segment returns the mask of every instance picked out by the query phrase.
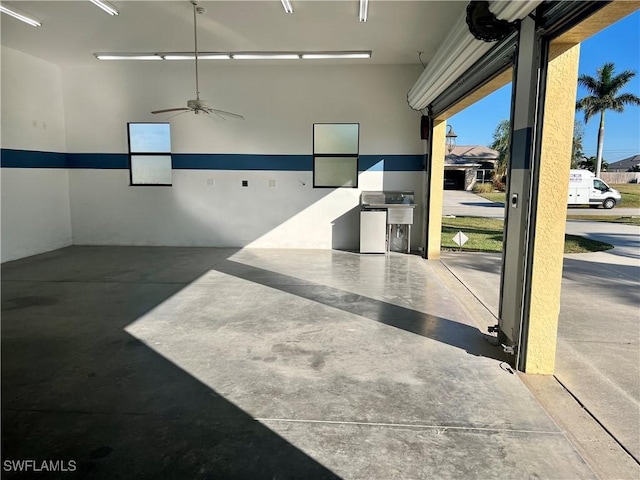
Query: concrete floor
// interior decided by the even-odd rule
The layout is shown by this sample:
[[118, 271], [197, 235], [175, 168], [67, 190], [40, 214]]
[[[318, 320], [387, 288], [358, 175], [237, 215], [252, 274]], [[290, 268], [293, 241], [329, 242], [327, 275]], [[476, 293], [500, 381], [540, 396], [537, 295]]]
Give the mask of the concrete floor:
[[[565, 255], [564, 263], [555, 376], [562, 384], [625, 451], [616, 452], [617, 459], [604, 478], [640, 478], [640, 313], [640, 230], [634, 226], [584, 222], [568, 222], [567, 230], [575, 234], [616, 244], [615, 249], [604, 252]], [[498, 314], [501, 256], [497, 254], [470, 252], [444, 252], [441, 260], [482, 302], [494, 315]], [[613, 444], [612, 449], [621, 449]]]
[[338, 251], [270, 250], [140, 247], [71, 247], [2, 265], [2, 421], [3, 467], [6, 459], [75, 460], [79, 469], [64, 478], [268, 478], [433, 479], [596, 478], [595, 474], [505, 361], [501, 352], [483, 332], [491, 320], [475, 297], [439, 262], [428, 262], [411, 255], [370, 256]]

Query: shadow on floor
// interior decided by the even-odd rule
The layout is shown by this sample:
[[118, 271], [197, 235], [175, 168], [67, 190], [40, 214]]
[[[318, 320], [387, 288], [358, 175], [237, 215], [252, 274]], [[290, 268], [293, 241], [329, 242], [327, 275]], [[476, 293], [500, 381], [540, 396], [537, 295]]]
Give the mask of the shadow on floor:
[[215, 270], [245, 280], [263, 285], [369, 319], [390, 326], [460, 348], [473, 355], [482, 356], [506, 362], [509, 358], [494, 344], [496, 337], [484, 334], [474, 327], [451, 320], [332, 287], [302, 280], [294, 277], [240, 263], [228, 259], [215, 265]]
[[[175, 294], [234, 252], [211, 249], [174, 249], [175, 255], [166, 255], [166, 249], [106, 249], [106, 262], [97, 264], [91, 253], [101, 249], [72, 247], [3, 266], [2, 301], [2, 452], [3, 478], [162, 478], [166, 479], [227, 478], [275, 479], [338, 478], [335, 474], [146, 345], [126, 333], [123, 328]], [[40, 473], [9, 471], [6, 461], [33, 459]], [[42, 474], [42, 461], [58, 461], [58, 473]]]

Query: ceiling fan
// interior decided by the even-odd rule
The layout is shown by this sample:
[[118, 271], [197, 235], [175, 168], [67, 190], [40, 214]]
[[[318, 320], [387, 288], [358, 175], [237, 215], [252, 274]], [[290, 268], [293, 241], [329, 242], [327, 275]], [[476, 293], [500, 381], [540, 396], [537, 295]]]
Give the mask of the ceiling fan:
[[209, 105], [208, 101], [200, 99], [198, 72], [198, 55], [197, 32], [197, 14], [202, 14], [206, 12], [205, 8], [198, 5], [198, 1], [190, 0], [193, 6], [194, 22], [194, 40], [195, 48], [194, 50], [195, 64], [196, 99], [188, 100], [186, 107], [172, 108], [152, 111], [151, 114], [158, 114], [172, 112], [180, 112], [175, 115], [190, 112], [197, 114], [215, 115], [224, 120], [228, 117], [237, 119], [244, 120], [243, 116], [238, 114], [213, 108]]

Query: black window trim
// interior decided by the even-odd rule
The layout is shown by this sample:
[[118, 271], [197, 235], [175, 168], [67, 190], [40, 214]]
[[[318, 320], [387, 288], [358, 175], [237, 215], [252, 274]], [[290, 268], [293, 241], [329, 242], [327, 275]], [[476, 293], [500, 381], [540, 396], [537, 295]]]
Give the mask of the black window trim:
[[141, 124], [171, 124], [168, 122], [127, 122], [128, 159], [129, 177], [130, 182], [129, 186], [144, 187], [172, 187], [173, 183], [152, 184], [150, 183], [133, 183], [132, 172], [132, 156], [155, 156], [168, 155], [171, 160], [171, 170], [173, 173], [173, 156], [171, 151], [167, 152], [132, 152], [131, 148], [130, 125]]

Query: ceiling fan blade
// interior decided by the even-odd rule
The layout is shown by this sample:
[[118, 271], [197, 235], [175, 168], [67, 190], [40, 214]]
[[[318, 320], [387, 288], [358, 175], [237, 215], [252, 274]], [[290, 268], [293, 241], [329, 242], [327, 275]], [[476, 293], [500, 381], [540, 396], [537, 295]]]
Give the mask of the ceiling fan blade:
[[185, 107], [181, 107], [183, 108], [176, 108], [166, 109], [153, 111], [150, 113], [155, 114], [164, 113], [178, 111], [188, 111], [192, 109]]
[[220, 120], [226, 121], [226, 118], [217, 113], [215, 109], [208, 107], [204, 107], [203, 109], [202, 107], [202, 112], [206, 114], [213, 120], [213, 115], [217, 116]]
[[189, 110], [184, 110], [186, 111], [181, 111], [166, 118], [166, 120], [169, 120], [180, 115], [182, 115], [186, 113], [188, 113]]
[[219, 115], [227, 116], [241, 120], [245, 120], [244, 116], [237, 114], [220, 110], [216, 109], [210, 109], [214, 114], [221, 116]]
[[[220, 115], [217, 114], [211, 109], [207, 110], [203, 110], [203, 112], [207, 118], [214, 122], [226, 121], [226, 119]], [[213, 118], [215, 117], [214, 116], [219, 118]]]

